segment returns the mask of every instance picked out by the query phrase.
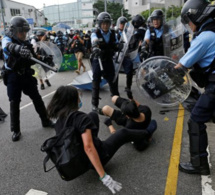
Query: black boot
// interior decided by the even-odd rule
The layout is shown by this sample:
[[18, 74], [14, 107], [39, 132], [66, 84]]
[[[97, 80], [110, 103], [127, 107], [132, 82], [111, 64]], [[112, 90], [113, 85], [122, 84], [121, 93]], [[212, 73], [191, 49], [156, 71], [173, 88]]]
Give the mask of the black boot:
[[14, 141], [14, 142], [19, 140], [21, 136], [20, 127], [20, 112], [19, 108], [20, 102], [12, 101], [10, 103], [10, 114], [11, 126], [11, 130], [13, 133], [12, 137], [12, 141]]
[[[206, 150], [208, 145], [208, 141], [206, 129], [206, 125], [200, 123], [196, 123], [196, 122], [190, 119], [188, 122], [189, 130], [188, 130], [190, 146], [190, 158], [191, 156], [190, 162], [186, 163], [180, 163], [179, 166], [179, 170], [183, 172], [185, 172], [189, 174], [194, 174], [209, 175], [210, 173], [209, 165], [208, 163], [207, 156], [207, 152]], [[201, 155], [205, 155], [206, 156], [201, 156]]]
[[100, 82], [96, 81], [93, 81], [92, 84], [92, 101], [91, 99], [92, 107], [92, 111], [94, 112], [98, 112], [99, 108], [98, 109], [99, 101], [99, 94], [100, 86]]
[[191, 162], [184, 163], [180, 163], [179, 166], [179, 170], [186, 173], [191, 174], [209, 175], [210, 174], [210, 170], [208, 161], [207, 156], [205, 157], [200, 157], [200, 166], [193, 166]]
[[46, 109], [43, 101], [42, 100], [41, 96], [40, 98], [34, 99], [33, 102], [34, 105], [36, 110], [39, 115], [41, 119], [42, 125], [43, 127], [47, 127], [54, 128], [55, 124], [48, 118]]
[[115, 96], [115, 95], [119, 96], [118, 85], [118, 76], [116, 80], [114, 83], [110, 82], [108, 82], [110, 88], [111, 96]]
[[128, 92], [126, 91], [131, 90], [132, 82], [133, 76], [133, 72], [126, 75], [126, 84], [125, 91]]

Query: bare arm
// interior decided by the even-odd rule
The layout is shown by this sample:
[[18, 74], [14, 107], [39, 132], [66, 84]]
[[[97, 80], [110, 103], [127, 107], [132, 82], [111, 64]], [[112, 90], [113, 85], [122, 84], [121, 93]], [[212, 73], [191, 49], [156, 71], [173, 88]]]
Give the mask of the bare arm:
[[85, 153], [86, 153], [88, 157], [98, 174], [101, 178], [105, 175], [105, 172], [100, 160], [99, 156], [93, 142], [91, 131], [90, 129], [86, 129], [85, 133], [84, 133], [81, 135], [84, 147]]

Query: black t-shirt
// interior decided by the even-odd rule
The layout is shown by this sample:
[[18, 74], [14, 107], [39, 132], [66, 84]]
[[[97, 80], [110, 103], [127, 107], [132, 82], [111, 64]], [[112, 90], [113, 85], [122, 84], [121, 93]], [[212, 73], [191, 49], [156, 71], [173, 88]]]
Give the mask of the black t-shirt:
[[137, 122], [132, 119], [129, 118], [126, 123], [125, 127], [129, 129], [146, 129], [148, 126], [151, 120], [151, 109], [150, 111], [149, 107], [141, 105], [139, 105], [138, 108], [139, 112], [144, 114], [145, 116], [145, 121], [141, 122]]
[[[70, 117], [69, 122], [68, 120], [67, 126], [74, 126], [78, 136], [80, 136], [79, 138], [80, 144], [82, 141], [81, 134], [83, 134], [86, 130], [87, 129], [91, 129], [93, 141], [95, 147], [99, 155], [101, 160], [105, 158], [106, 157], [106, 153], [103, 147], [103, 144], [101, 140], [97, 137], [96, 137], [94, 132], [97, 131], [97, 127], [91, 119], [86, 113], [79, 111], [75, 111]], [[62, 130], [66, 119], [59, 119], [56, 124], [55, 127], [56, 134], [59, 134], [60, 130]]]

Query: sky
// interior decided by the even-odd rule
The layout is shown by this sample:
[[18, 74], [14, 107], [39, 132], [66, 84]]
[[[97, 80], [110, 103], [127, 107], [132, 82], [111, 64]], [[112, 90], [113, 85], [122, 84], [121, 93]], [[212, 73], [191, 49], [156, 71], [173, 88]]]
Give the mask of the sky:
[[44, 3], [46, 6], [58, 4], [58, 3], [61, 4], [76, 2], [78, 0], [12, 0], [14, 1], [26, 4], [31, 5], [38, 9], [44, 8], [43, 7]]

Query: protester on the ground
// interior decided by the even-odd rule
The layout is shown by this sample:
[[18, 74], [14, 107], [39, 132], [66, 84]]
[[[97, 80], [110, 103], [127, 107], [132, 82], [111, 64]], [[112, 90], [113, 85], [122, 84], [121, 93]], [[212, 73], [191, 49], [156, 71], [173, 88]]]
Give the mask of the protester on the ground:
[[149, 135], [148, 131], [144, 129], [142, 130], [128, 129], [124, 128], [119, 130], [104, 141], [101, 141], [98, 136], [99, 128], [99, 118], [97, 112], [91, 112], [87, 114], [78, 110], [82, 104], [79, 95], [78, 90], [72, 86], [61, 86], [56, 91], [47, 108], [48, 114], [51, 119], [58, 119], [55, 126], [56, 134], [59, 134], [62, 129], [66, 119], [68, 115], [72, 112], [71, 116], [69, 119], [68, 125], [70, 125], [74, 127], [78, 137], [80, 137], [80, 142], [83, 142], [83, 148], [86, 154], [89, 159], [89, 166], [97, 172], [101, 180], [106, 187], [113, 193], [117, 191], [121, 190], [122, 186], [121, 184], [113, 180], [112, 177], [105, 172], [104, 167], [110, 160], [120, 147], [126, 143], [131, 141], [138, 142], [144, 141]]
[[115, 109], [108, 105], [104, 106], [100, 112], [100, 114], [103, 114], [110, 117], [106, 118], [104, 123], [109, 127], [110, 133], [115, 133], [116, 131], [112, 123], [112, 120], [116, 122], [116, 124], [124, 127], [130, 129], [138, 129], [142, 130], [147, 129], [149, 134], [150, 135], [144, 139], [146, 140], [139, 142], [134, 142], [134, 146], [139, 150], [143, 150], [147, 147], [148, 147], [152, 139], [153, 134], [156, 129], [156, 122], [155, 120], [151, 120], [151, 115], [152, 115], [151, 111], [149, 107], [145, 105], [141, 105], [140, 103], [135, 100], [134, 100], [132, 96], [130, 96], [131, 100], [123, 98], [122, 98], [118, 96], [112, 96], [112, 101], [120, 110]]

